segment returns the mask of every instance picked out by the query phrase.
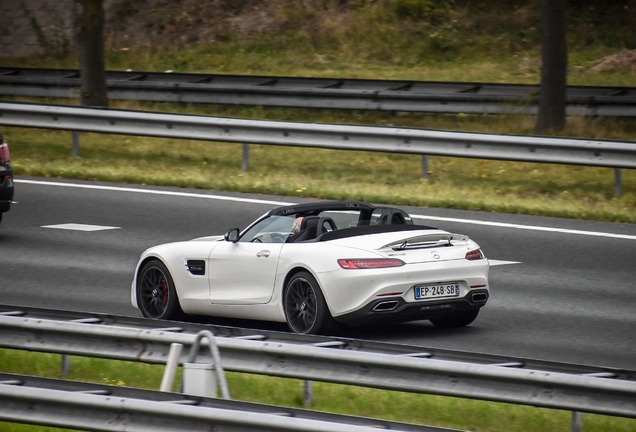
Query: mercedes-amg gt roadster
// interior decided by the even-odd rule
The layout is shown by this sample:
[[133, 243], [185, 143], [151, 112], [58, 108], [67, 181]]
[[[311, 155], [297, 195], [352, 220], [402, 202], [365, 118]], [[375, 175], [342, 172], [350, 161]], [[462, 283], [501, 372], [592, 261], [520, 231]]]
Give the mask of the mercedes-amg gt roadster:
[[381, 207], [358, 201], [307, 203], [276, 208], [266, 213], [242, 231], [237, 228], [229, 230], [224, 236], [214, 236], [161, 245], [146, 250], [141, 256], [135, 271], [131, 294], [132, 303], [146, 317], [158, 319], [181, 319], [190, 314], [285, 322], [294, 333], [330, 334], [340, 325], [358, 325], [385, 322], [428, 320], [438, 327], [463, 327], [473, 322], [489, 297], [489, 264], [479, 246], [466, 236], [416, 224], [408, 214], [397, 208]]

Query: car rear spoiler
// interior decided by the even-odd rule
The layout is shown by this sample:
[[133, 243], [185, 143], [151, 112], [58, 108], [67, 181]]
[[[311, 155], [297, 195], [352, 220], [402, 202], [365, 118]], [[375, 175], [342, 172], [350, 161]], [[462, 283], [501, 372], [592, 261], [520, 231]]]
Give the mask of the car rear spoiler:
[[395, 251], [413, 249], [418, 249], [440, 247], [453, 246], [453, 242], [458, 242], [465, 243], [468, 241], [468, 237], [460, 234], [438, 233], [431, 233], [429, 234], [421, 235], [393, 242], [390, 243], [378, 249], [379, 250], [389, 248]]

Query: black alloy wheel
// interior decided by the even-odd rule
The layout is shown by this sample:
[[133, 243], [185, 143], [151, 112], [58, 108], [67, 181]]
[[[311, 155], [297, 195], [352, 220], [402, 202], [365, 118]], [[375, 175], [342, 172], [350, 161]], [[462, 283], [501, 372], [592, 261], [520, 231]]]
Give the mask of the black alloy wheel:
[[289, 327], [293, 332], [301, 334], [325, 334], [336, 330], [337, 324], [330, 314], [322, 292], [315, 278], [308, 272], [303, 271], [296, 274], [290, 279], [285, 288], [284, 295], [284, 309], [287, 322]]
[[167, 268], [160, 260], [151, 260], [144, 265], [139, 273], [139, 277], [137, 283], [137, 299], [139, 307], [143, 315], [148, 318], [161, 319], [175, 319], [182, 318], [184, 315], [180, 307], [173, 281]]

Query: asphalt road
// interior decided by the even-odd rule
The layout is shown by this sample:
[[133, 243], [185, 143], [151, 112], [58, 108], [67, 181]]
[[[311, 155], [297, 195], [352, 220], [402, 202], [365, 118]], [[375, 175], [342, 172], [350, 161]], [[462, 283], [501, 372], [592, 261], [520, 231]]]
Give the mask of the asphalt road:
[[[447, 330], [433, 327], [428, 321], [347, 329], [342, 332], [344, 336], [434, 347], [621, 368], [636, 369], [636, 225], [451, 210], [404, 207], [419, 223], [469, 235], [480, 244], [493, 265], [491, 269], [491, 299], [473, 324], [465, 328]], [[144, 186], [19, 177], [16, 185], [15, 204], [0, 226], [0, 303], [25, 306], [141, 316], [130, 304], [130, 285], [135, 265], [141, 252], [152, 245], [225, 232], [230, 228], [244, 226], [277, 204], [308, 201], [304, 199]], [[213, 320], [217, 323], [283, 330], [285, 326], [270, 323]], [[62, 224], [83, 224], [65, 228]]]

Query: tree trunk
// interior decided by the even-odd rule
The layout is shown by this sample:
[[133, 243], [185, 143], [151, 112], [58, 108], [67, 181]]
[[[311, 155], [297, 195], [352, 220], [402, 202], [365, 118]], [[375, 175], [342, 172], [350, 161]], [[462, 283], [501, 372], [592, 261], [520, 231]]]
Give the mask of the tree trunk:
[[81, 83], [81, 104], [91, 106], [108, 106], [104, 57], [103, 29], [104, 25], [104, 13], [102, 0], [75, 0], [74, 4], [76, 33], [79, 56]]
[[542, 56], [541, 79], [539, 102], [539, 109], [536, 130], [541, 133], [562, 131], [565, 125], [566, 95], [567, 54], [566, 33], [566, 0], [542, 0], [541, 13], [542, 43]]

